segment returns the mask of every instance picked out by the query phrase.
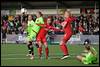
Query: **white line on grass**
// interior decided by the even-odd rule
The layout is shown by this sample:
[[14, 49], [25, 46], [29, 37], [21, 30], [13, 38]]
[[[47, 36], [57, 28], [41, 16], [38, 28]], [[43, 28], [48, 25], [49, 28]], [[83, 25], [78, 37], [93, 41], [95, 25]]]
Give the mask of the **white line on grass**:
[[[1, 54], [1, 59], [4, 60], [8, 60], [12, 59], [13, 60], [17, 60], [22, 59], [20, 60], [28, 59], [30, 58], [23, 58], [25, 57], [21, 58], [14, 58], [10, 57], [12, 58], [6, 57], [9, 56], [13, 56], [18, 55], [22, 55], [26, 56], [26, 54], [3, 54], [2, 56]], [[49, 54], [49, 59], [59, 59], [62, 58], [57, 56], [60, 55], [61, 57], [61, 54], [51, 54], [50, 56]], [[71, 54], [70, 57], [75, 57], [77, 55], [75, 54]], [[35, 59], [38, 59], [37, 55], [35, 55]], [[44, 59], [45, 59], [45, 55], [44, 57], [41, 58]], [[6, 56], [5, 58], [2, 57]]]
[[8, 56], [19, 55], [27, 55], [25, 54], [1, 54], [1, 56]]
[[20, 60], [24, 59], [22, 60], [27, 59], [29, 58], [1, 58], [1, 60], [7, 60], [14, 59], [12, 60], [19, 59], [17, 60], [22, 59]]
[[[16, 56], [21, 55], [27, 55], [25, 54], [1, 54], [1, 56], [11, 56], [18, 55]], [[57, 53], [59, 54], [49, 54], [52, 56], [63, 55], [61, 54]], [[80, 54], [69, 54], [72, 56], [78, 55]], [[37, 56], [39, 55], [34, 55]]]
[[[9, 58], [5, 57], [7, 58], [1, 58], [1, 60], [21, 60], [30, 59], [28, 58]], [[51, 59], [60, 59], [62, 57], [49, 57], [48, 60]], [[45, 57], [41, 57], [43, 58], [41, 60], [47, 59]], [[40, 58], [36, 57], [34, 59], [36, 60]]]

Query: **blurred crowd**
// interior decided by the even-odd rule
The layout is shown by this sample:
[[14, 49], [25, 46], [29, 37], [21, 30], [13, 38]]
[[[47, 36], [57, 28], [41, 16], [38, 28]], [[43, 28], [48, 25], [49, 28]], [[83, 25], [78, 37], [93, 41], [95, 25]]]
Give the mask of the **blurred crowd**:
[[[95, 20], [95, 17], [93, 15], [89, 14], [86, 15], [80, 14], [80, 16], [73, 16], [75, 19], [72, 23], [73, 34], [81, 34], [86, 35], [84, 34], [88, 35], [86, 34], [93, 35], [98, 35], [99, 33], [99, 17], [98, 15]], [[8, 34], [17, 34], [22, 33], [21, 29], [25, 22], [27, 22], [27, 15], [23, 13], [22, 17], [21, 15], [14, 15], [16, 16], [10, 15], [4, 15], [1, 17], [2, 33], [5, 32]], [[54, 23], [57, 22], [59, 22], [60, 23], [64, 21], [64, 18], [63, 17], [58, 15], [46, 16], [45, 15], [43, 16], [45, 20], [47, 17], [51, 17], [52, 20], [51, 21], [53, 25], [53, 26], [57, 28], [57, 27], [61, 29], [62, 27], [58, 24]], [[34, 14], [33, 16], [33, 20], [35, 21], [36, 20], [36, 16]], [[61, 34], [64, 32], [54, 32], [57, 34]]]

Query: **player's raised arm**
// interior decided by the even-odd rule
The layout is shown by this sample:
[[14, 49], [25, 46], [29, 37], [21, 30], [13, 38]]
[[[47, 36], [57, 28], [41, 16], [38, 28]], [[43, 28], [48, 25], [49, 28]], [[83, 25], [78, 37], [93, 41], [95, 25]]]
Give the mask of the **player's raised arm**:
[[42, 27], [46, 27], [46, 24], [37, 24], [37, 25]]
[[56, 31], [61, 31], [62, 33], [63, 30], [55, 28], [56, 27], [51, 26], [47, 26], [49, 30]]

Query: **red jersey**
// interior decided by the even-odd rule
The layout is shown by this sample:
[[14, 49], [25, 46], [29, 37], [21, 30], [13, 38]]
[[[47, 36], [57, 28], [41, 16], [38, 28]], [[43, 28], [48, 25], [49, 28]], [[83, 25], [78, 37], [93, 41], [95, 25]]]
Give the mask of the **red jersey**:
[[68, 18], [63, 22], [67, 24], [66, 25], [64, 28], [65, 34], [66, 32], [70, 33], [68, 32], [72, 33], [71, 23], [73, 19], [69, 17], [70, 18]]
[[41, 36], [45, 37], [48, 31], [47, 29], [43, 28], [41, 28], [38, 35]]
[[50, 30], [57, 31], [62, 31], [59, 29], [57, 29], [50, 25], [46, 23], [47, 24], [39, 24], [41, 27], [42, 25], [42, 27], [39, 32], [38, 35], [41, 36], [45, 37], [48, 31], [48, 30], [52, 29]]

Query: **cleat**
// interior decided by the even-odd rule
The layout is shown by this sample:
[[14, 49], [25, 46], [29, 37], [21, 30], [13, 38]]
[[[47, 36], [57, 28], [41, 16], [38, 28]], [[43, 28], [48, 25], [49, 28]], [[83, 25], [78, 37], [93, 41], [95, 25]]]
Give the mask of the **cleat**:
[[32, 56], [32, 54], [28, 54], [25, 56]]
[[62, 59], [64, 59], [70, 57], [69, 55], [66, 55], [61, 58]]
[[42, 58], [43, 57], [39, 57], [40, 61]]
[[48, 59], [48, 57], [45, 58]]
[[34, 58], [34, 56], [30, 56], [32, 57], [29, 59], [33, 60]]

